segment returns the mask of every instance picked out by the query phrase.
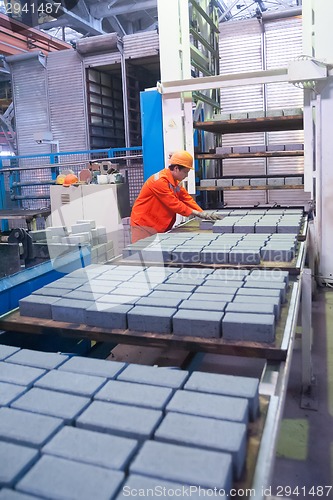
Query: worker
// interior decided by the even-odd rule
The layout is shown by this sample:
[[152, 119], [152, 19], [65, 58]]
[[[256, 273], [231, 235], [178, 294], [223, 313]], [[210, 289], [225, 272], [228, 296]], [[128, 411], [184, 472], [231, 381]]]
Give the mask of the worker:
[[180, 184], [188, 175], [190, 170], [194, 170], [193, 163], [193, 157], [188, 151], [180, 150], [172, 154], [170, 158], [168, 167], [151, 176], [144, 184], [134, 204], [131, 214], [132, 243], [158, 233], [164, 233], [172, 228], [176, 219], [176, 213], [185, 216], [196, 216], [203, 219], [217, 220], [219, 217], [203, 211], [200, 207]]

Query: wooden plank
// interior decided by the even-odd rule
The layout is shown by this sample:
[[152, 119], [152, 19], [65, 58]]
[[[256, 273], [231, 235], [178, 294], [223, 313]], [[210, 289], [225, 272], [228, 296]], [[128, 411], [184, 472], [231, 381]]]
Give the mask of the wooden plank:
[[[0, 329], [7, 331], [18, 331], [24, 333], [30, 333], [46, 335], [54, 335], [62, 337], [83, 338], [100, 342], [113, 342], [119, 344], [142, 345], [148, 347], [173, 349], [194, 352], [205, 352], [238, 356], [262, 358], [273, 360], [285, 360], [287, 351], [281, 348], [283, 336], [289, 310], [289, 306], [282, 308], [281, 317], [276, 327], [276, 341], [272, 344], [256, 342], [230, 341], [219, 338], [218, 339], [186, 336], [176, 336], [172, 334], [161, 334], [149, 332], [141, 332], [130, 330], [124, 330], [90, 327], [86, 325], [61, 322], [45, 319], [21, 316], [18, 309], [0, 318]], [[290, 291], [288, 297], [288, 305], [290, 298]]]
[[298, 130], [303, 128], [303, 115], [294, 115], [292, 116], [264, 117], [252, 119], [239, 119], [225, 120], [217, 121], [219, 120], [200, 122], [194, 122], [194, 128], [210, 132], [224, 134], [232, 133], [259, 132], [264, 131], [268, 132], [272, 131], [289, 130]]

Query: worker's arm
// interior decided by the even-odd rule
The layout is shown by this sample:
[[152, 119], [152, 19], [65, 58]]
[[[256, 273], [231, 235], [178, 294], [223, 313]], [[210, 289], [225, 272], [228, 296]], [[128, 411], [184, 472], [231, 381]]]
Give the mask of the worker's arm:
[[197, 211], [201, 213], [202, 209], [195, 201], [185, 188], [181, 187], [180, 190], [180, 200], [184, 202], [187, 206], [191, 207], [192, 209]]

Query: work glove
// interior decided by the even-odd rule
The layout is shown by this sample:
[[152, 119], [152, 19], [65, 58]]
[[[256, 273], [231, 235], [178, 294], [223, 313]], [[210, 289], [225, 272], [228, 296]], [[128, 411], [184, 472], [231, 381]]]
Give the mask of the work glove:
[[202, 219], [209, 220], [213, 221], [220, 220], [220, 218], [218, 215], [211, 213], [210, 213], [203, 211], [202, 212], [195, 210], [193, 210], [193, 215]]

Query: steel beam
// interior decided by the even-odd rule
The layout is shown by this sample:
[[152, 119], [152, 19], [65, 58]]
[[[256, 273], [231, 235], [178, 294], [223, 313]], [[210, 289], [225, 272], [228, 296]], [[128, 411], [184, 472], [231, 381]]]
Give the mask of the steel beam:
[[97, 3], [90, 6], [90, 14], [97, 19], [101, 19], [105, 17], [115, 16], [122, 15], [127, 15], [133, 12], [137, 12], [148, 9], [152, 9], [157, 8], [157, 0], [148, 0], [144, 1], [140, 1], [136, 3], [119, 6], [114, 6], [110, 1], [102, 2]]

